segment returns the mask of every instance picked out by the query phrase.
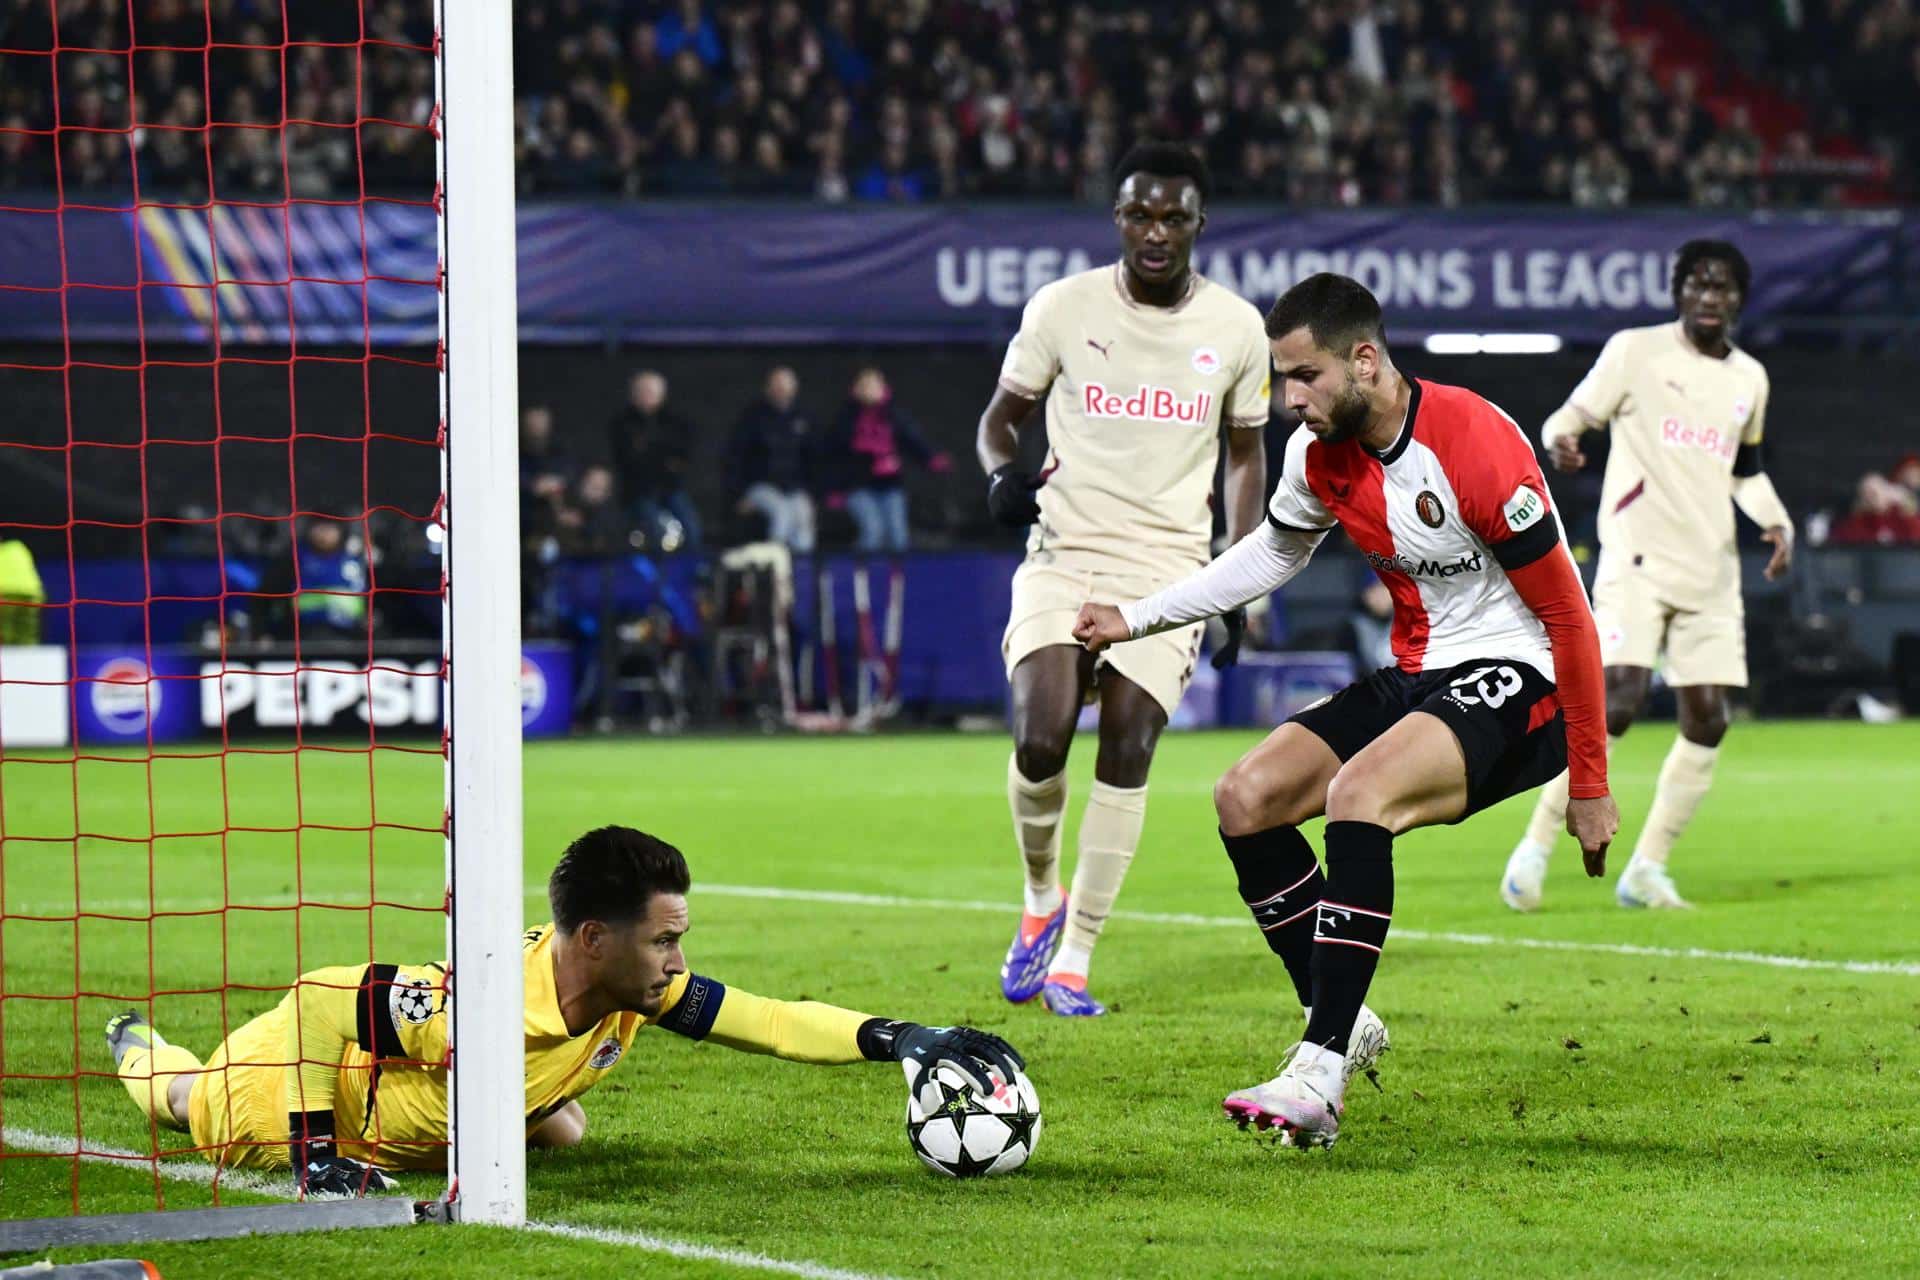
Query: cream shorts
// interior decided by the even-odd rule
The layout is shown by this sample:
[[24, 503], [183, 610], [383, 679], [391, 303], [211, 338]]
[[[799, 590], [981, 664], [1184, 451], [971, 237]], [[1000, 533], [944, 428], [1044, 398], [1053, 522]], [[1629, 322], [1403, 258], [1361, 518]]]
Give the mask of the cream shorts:
[[1737, 592], [1704, 608], [1684, 608], [1671, 604], [1647, 578], [1630, 572], [1597, 579], [1593, 589], [1593, 604], [1604, 665], [1653, 668], [1665, 653], [1664, 677], [1669, 686], [1713, 685], [1743, 688], [1748, 684], [1743, 605]]
[[[1008, 678], [1025, 657], [1048, 645], [1078, 645], [1071, 631], [1082, 604], [1093, 602], [1119, 605], [1149, 594], [1168, 584], [1151, 576], [1123, 573], [1111, 559], [1063, 557], [1055, 553], [1045, 563], [1023, 562], [1012, 579], [1012, 605], [1002, 647]], [[1100, 655], [1099, 666], [1109, 666], [1148, 693], [1172, 719], [1192, 678], [1205, 625], [1195, 624], [1112, 646]]]

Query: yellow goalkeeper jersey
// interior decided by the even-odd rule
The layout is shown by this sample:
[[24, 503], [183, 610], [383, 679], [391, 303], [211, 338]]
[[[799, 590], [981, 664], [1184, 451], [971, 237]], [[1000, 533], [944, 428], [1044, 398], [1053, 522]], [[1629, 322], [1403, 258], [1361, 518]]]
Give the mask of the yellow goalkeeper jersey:
[[[333, 1109], [341, 1153], [391, 1168], [443, 1168], [447, 1130], [450, 985], [444, 965], [398, 966], [376, 964], [314, 971], [265, 1020], [277, 1017], [289, 1051], [283, 1060], [303, 1064], [281, 1072], [287, 1097], [278, 1122], [285, 1142], [285, 1112]], [[624, 1011], [611, 1014], [577, 1036], [569, 1033], [556, 993], [553, 960], [554, 927], [550, 922], [524, 935], [526, 1113], [528, 1129], [590, 1090], [625, 1057], [639, 1029], [650, 1024], [693, 1038], [799, 1061], [827, 1064], [861, 1061], [856, 1032], [869, 1016], [818, 1002], [766, 999], [696, 974], [676, 974], [655, 1018]], [[337, 1079], [327, 1080], [332, 1063], [337, 1063]]]

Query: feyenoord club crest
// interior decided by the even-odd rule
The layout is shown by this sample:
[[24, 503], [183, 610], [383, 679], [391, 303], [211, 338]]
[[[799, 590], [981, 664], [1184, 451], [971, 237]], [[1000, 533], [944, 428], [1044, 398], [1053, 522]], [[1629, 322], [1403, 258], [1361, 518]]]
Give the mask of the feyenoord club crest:
[[1444, 524], [1445, 514], [1439, 498], [1432, 492], [1423, 490], [1416, 499], [1416, 510], [1419, 517], [1427, 527], [1438, 529]]

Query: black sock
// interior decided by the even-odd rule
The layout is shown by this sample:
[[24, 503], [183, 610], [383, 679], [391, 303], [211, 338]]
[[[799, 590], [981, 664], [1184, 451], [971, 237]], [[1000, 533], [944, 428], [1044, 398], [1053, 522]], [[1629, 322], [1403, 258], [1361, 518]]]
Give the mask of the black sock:
[[1237, 874], [1239, 892], [1271, 950], [1283, 961], [1303, 1007], [1312, 999], [1311, 976], [1315, 913], [1325, 882], [1311, 846], [1297, 828], [1284, 825], [1242, 836], [1220, 835]]
[[1312, 1013], [1303, 1039], [1343, 1054], [1348, 1053], [1350, 1033], [1367, 993], [1390, 925], [1394, 889], [1391, 856], [1393, 835], [1387, 828], [1365, 822], [1333, 821], [1326, 824], [1327, 880], [1318, 912], [1312, 952]]

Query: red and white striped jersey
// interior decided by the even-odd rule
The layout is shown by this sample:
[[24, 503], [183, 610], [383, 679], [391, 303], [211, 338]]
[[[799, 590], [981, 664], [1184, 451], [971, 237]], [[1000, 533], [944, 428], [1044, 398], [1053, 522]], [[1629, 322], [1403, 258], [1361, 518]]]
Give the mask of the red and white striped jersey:
[[1526, 662], [1551, 680], [1555, 671], [1546, 629], [1506, 575], [1561, 547], [1561, 533], [1532, 446], [1508, 414], [1469, 390], [1410, 378], [1411, 400], [1406, 424], [1390, 449], [1379, 453], [1354, 440], [1327, 445], [1302, 426], [1288, 441], [1283, 474], [1269, 503], [1269, 519], [1282, 529], [1313, 531], [1341, 525], [1390, 591], [1394, 604], [1392, 646], [1399, 668], [1411, 673], [1448, 668], [1469, 660], [1502, 659]]

